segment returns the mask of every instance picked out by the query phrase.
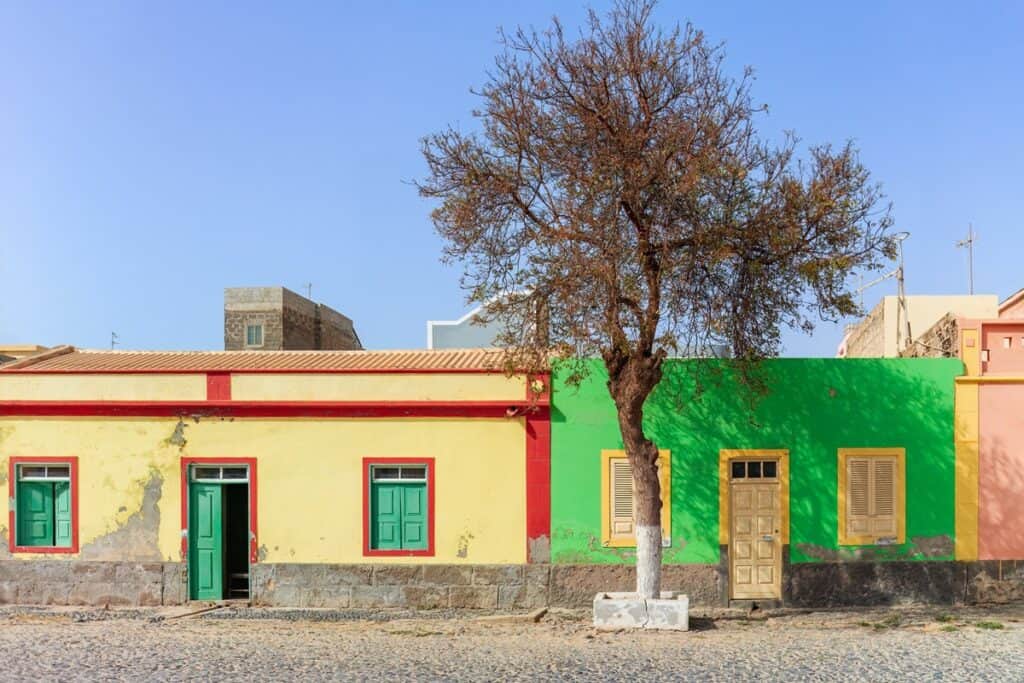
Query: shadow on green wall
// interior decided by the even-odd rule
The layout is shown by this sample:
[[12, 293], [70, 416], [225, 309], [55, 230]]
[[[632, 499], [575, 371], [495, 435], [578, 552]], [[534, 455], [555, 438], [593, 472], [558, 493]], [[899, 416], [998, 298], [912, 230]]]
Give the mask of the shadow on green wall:
[[[664, 551], [666, 563], [718, 562], [718, 462], [720, 449], [788, 449], [790, 456], [790, 560], [795, 563], [839, 560], [952, 559], [954, 520], [953, 380], [963, 368], [955, 359], [776, 359], [760, 363], [757, 377], [769, 390], [762, 396], [752, 395], [728, 364], [717, 361], [669, 361], [664, 378], [645, 408], [645, 430], [659, 447], [672, 450], [672, 545]], [[600, 366], [596, 370], [577, 390], [556, 383], [553, 414], [552, 550], [555, 561], [631, 561], [631, 555], [593, 547], [594, 535], [600, 536], [599, 449], [623, 447]], [[839, 448], [901, 447], [906, 449], [906, 544], [881, 547], [838, 547], [837, 490], [837, 452]]]

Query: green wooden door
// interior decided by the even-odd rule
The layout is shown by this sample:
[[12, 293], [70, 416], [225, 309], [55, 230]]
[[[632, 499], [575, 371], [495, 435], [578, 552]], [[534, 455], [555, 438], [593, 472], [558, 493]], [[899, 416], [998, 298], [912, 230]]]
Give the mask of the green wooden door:
[[190, 489], [189, 552], [190, 598], [200, 600], [219, 600], [223, 598], [223, 502], [222, 487], [217, 484], [192, 483]]
[[54, 543], [55, 547], [70, 547], [72, 538], [70, 482], [64, 481], [54, 482]]
[[389, 483], [373, 483], [371, 494], [371, 540], [373, 549], [385, 550], [414, 549], [427, 549], [427, 514], [426, 485], [422, 483]]
[[17, 544], [23, 546], [54, 546], [54, 511], [53, 502], [54, 484], [50, 482], [18, 482], [17, 513], [18, 519]]

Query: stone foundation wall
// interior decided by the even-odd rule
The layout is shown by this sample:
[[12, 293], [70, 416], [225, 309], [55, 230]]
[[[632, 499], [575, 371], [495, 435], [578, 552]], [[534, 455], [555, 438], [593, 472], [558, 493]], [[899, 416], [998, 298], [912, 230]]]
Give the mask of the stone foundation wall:
[[[355, 565], [261, 564], [253, 567], [253, 602], [258, 605], [343, 608], [410, 607], [425, 609], [449, 608], [490, 609], [534, 608], [543, 606], [566, 607], [588, 607], [598, 591], [631, 591], [635, 586], [634, 568], [622, 565]], [[721, 602], [722, 584], [717, 567], [675, 565], [664, 567], [663, 585], [672, 590], [687, 592], [693, 605], [715, 605]]]
[[[623, 565], [384, 565], [273, 564], [261, 563], [251, 566], [251, 601], [258, 606], [324, 608], [384, 608], [513, 610], [545, 607], [589, 608], [598, 591], [633, 591], [635, 583], [634, 567]], [[792, 607], [828, 607], [915, 604], [993, 604], [1024, 601], [1024, 561], [938, 562], [865, 562], [785, 564], [781, 605]], [[184, 564], [58, 560], [0, 560], [0, 604], [111, 606], [177, 605], [188, 601]], [[662, 589], [688, 594], [691, 606], [716, 607], [729, 605], [724, 565], [667, 565], [663, 567]]]
[[47, 560], [34, 561], [18, 560], [0, 561], [0, 604], [78, 605], [87, 606], [149, 606], [182, 604], [186, 601], [187, 589], [183, 563], [153, 563]]

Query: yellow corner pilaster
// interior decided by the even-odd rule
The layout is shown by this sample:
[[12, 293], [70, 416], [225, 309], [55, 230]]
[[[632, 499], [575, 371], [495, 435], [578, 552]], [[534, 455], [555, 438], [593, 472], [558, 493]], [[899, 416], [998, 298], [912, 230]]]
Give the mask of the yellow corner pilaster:
[[954, 555], [957, 560], [971, 561], [978, 559], [979, 479], [979, 389], [977, 385], [958, 382], [955, 387], [955, 531]]

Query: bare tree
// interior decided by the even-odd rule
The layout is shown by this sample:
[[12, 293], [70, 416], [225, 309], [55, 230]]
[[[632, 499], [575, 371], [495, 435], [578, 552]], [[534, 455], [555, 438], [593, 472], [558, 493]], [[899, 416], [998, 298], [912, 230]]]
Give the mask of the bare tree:
[[799, 161], [795, 136], [773, 145], [756, 134], [748, 68], [738, 79], [723, 72], [723, 50], [690, 25], [665, 31], [653, 26], [651, 0], [621, 0], [605, 18], [591, 11], [586, 29], [571, 39], [557, 19], [543, 32], [523, 29], [501, 34], [504, 48], [480, 91], [479, 133], [447, 129], [422, 140], [430, 175], [418, 184], [422, 196], [440, 200], [431, 217], [445, 244], [445, 258], [462, 264], [470, 301], [487, 302], [485, 316], [505, 322], [510, 363], [523, 367], [546, 362], [553, 350], [568, 358], [602, 357], [634, 479], [639, 596], [651, 598], [660, 592], [661, 541], [658, 448], [643, 431], [644, 403], [662, 377], [663, 360], [674, 355], [699, 355], [716, 345], [726, 345], [739, 367], [753, 366], [757, 359], [778, 354], [782, 327], [812, 329], [814, 317], [835, 318], [858, 310], [847, 284], [850, 271], [879, 268], [892, 254], [889, 208], [852, 147], [811, 146]]

